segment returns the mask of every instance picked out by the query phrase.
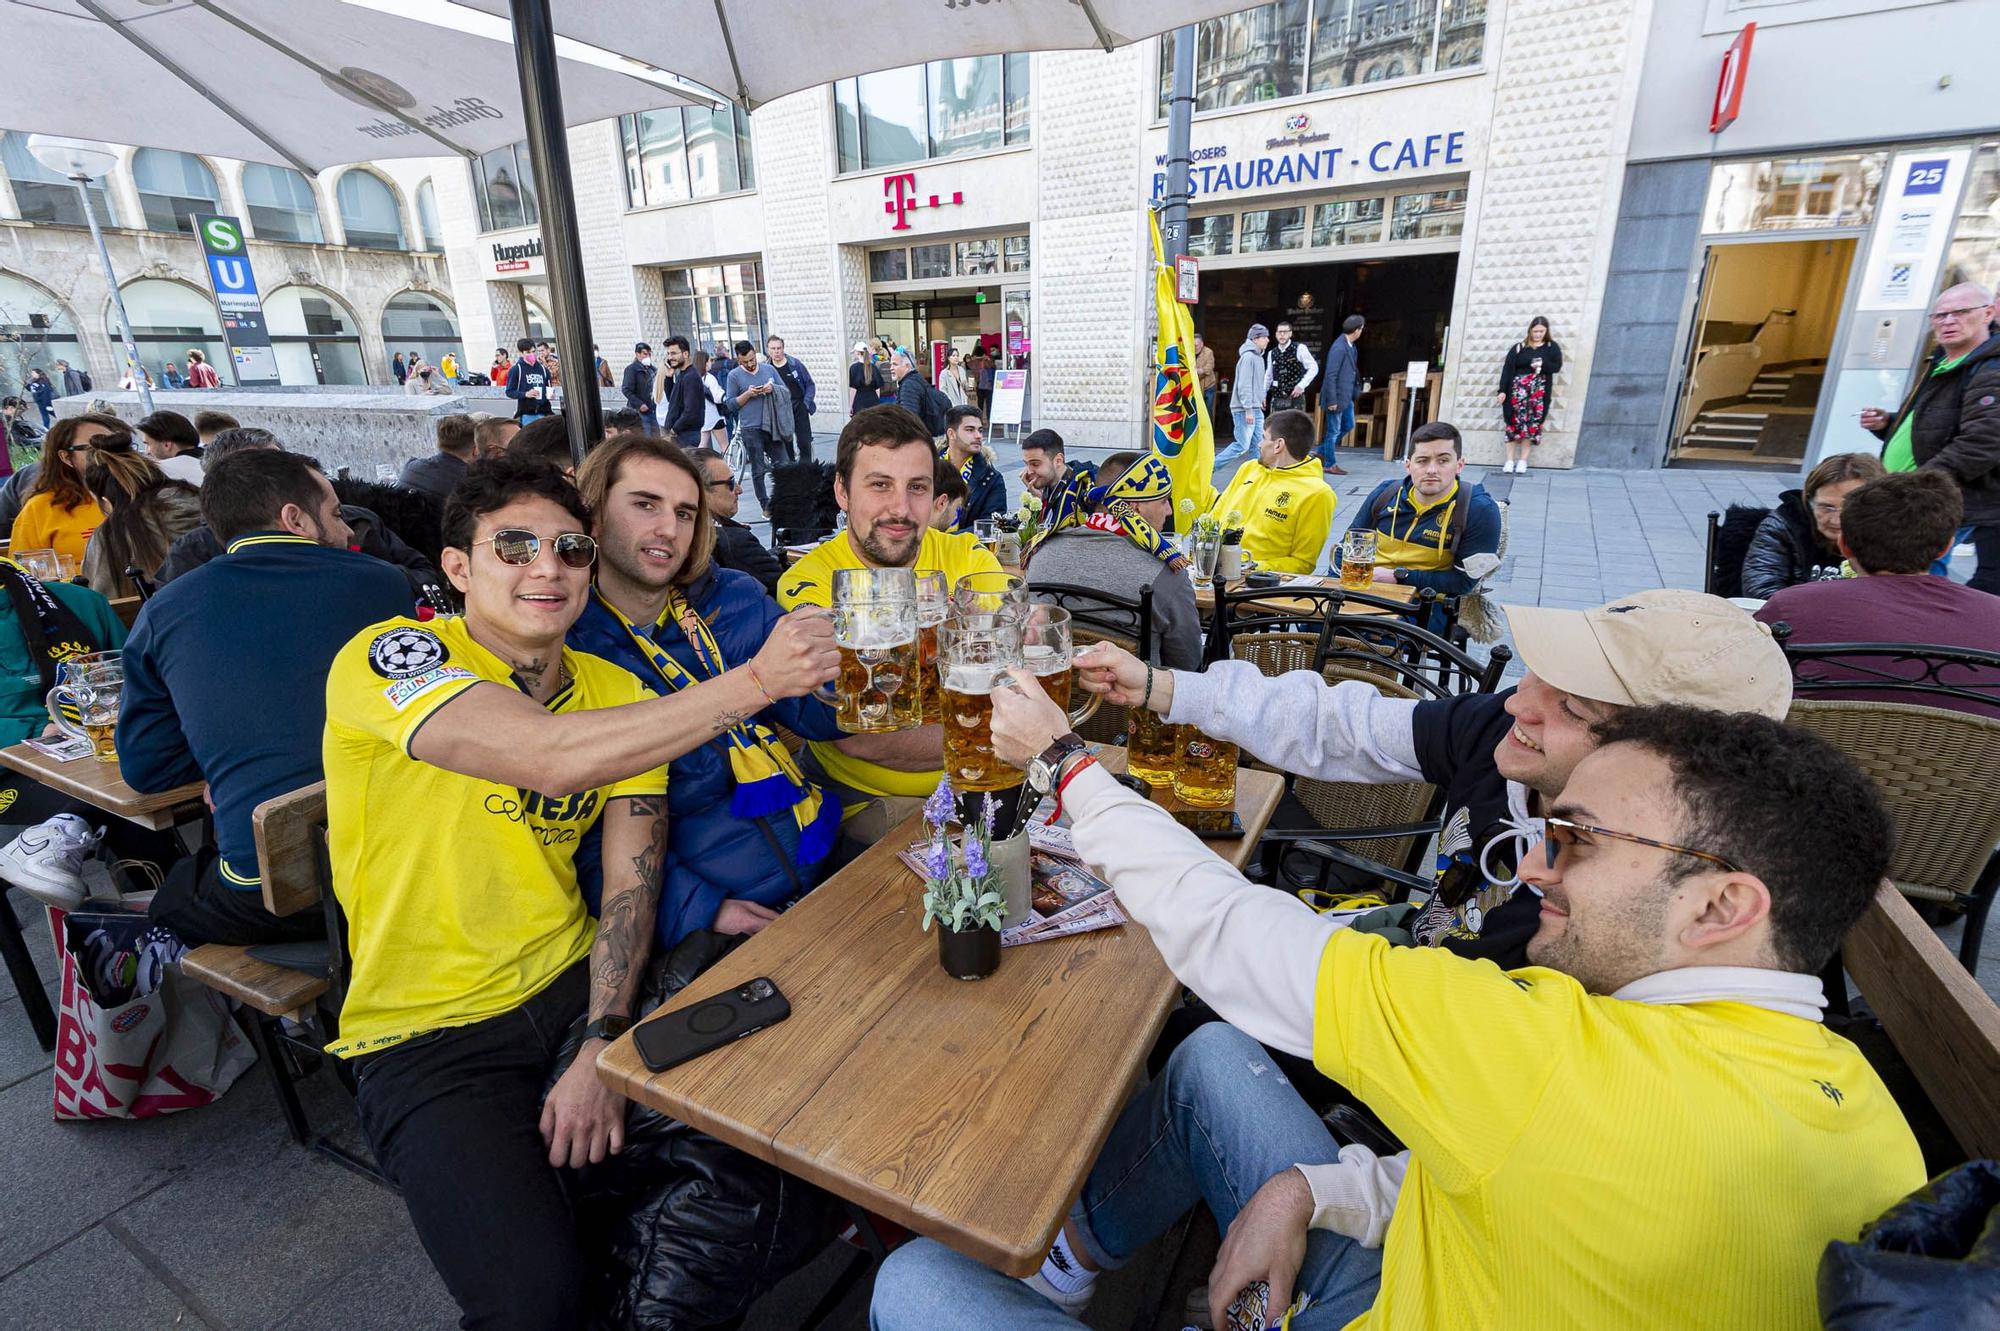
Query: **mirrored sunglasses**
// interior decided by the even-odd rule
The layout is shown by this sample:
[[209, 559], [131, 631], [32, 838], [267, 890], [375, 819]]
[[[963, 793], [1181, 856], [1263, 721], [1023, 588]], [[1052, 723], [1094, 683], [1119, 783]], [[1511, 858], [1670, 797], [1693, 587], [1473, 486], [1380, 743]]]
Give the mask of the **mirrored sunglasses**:
[[[545, 539], [530, 531], [515, 529], [504, 529], [474, 544], [491, 544], [495, 555], [505, 563], [515, 566], [529, 566], [538, 557]], [[571, 532], [559, 535], [551, 539], [555, 556], [565, 567], [585, 570], [593, 565], [597, 554], [597, 541], [587, 534]]]

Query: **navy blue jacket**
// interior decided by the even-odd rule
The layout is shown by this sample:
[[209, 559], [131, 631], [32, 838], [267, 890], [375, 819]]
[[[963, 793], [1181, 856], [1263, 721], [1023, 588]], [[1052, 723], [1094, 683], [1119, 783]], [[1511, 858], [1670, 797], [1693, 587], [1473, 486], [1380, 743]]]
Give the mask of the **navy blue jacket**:
[[1008, 512], [1009, 506], [1005, 478], [986, 458], [983, 453], [974, 457], [973, 471], [968, 483], [969, 493], [953, 530], [960, 533], [972, 531], [975, 520]]
[[[669, 842], [655, 933], [661, 948], [671, 948], [692, 931], [711, 926], [724, 899], [735, 898], [777, 908], [815, 886], [829, 866], [827, 861], [803, 870], [792, 865], [800, 831], [789, 811], [759, 819], [738, 818], [730, 811], [735, 785], [724, 744], [718, 739], [673, 760], [668, 773]], [[732, 667], [750, 660], [761, 648], [783, 612], [747, 574], [712, 566], [686, 590], [690, 603], [708, 624], [725, 661]], [[566, 638], [569, 646], [626, 667], [656, 694], [669, 689], [614, 614], [594, 596]], [[766, 726], [782, 725], [806, 739], [834, 740], [842, 737], [832, 708], [812, 698], [784, 699], [758, 714]], [[594, 914], [601, 894], [601, 834], [595, 827], [579, 847], [576, 861], [582, 893]], [[692, 649], [676, 623], [656, 627], [656, 641], [690, 674], [701, 678]]]
[[[1461, 478], [1458, 502], [1467, 505], [1462, 535], [1449, 567], [1436, 570], [1402, 569], [1402, 582], [1420, 589], [1431, 588], [1441, 595], [1458, 596], [1474, 591], [1479, 582], [1461, 570], [1465, 558], [1478, 553], [1497, 553], [1501, 531], [1500, 508], [1480, 484], [1466, 484]], [[1376, 485], [1357, 510], [1349, 530], [1373, 530], [1429, 546], [1440, 539], [1439, 524], [1447, 519], [1445, 506], [1440, 505], [1412, 522], [1408, 493], [1409, 481], [1391, 478]], [[1337, 574], [1340, 562], [1340, 542], [1334, 542], [1331, 564]], [[1399, 487], [1404, 490], [1400, 511], [1390, 503]]]
[[121, 773], [134, 790], [154, 794], [202, 778], [210, 785], [223, 880], [239, 890], [257, 891], [260, 880], [250, 814], [259, 803], [321, 779], [327, 672], [337, 652], [363, 628], [412, 611], [413, 596], [402, 570], [359, 552], [325, 547], [279, 531], [240, 536], [223, 555], [175, 579], [144, 604], [123, 651], [125, 683], [116, 735]]
[[705, 413], [706, 394], [699, 375], [690, 364], [672, 377], [663, 405], [663, 425], [680, 443], [691, 446], [697, 443]]
[[1358, 356], [1354, 343], [1344, 334], [1335, 337], [1328, 351], [1322, 379], [1321, 402], [1330, 409], [1341, 410], [1353, 403], [1358, 385]]

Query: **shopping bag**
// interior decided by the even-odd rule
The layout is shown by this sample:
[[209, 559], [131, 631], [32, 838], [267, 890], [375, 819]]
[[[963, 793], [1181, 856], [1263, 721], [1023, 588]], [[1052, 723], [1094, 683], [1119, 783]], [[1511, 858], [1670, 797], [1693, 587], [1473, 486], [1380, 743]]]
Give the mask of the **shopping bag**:
[[61, 982], [54, 1070], [54, 1115], [57, 1120], [154, 1117], [211, 1103], [256, 1061], [256, 1054], [231, 1019], [227, 1001], [214, 991], [181, 975], [176, 964], [183, 945], [170, 931], [153, 927], [143, 913], [114, 910], [64, 911], [51, 907], [48, 914], [60, 956]]

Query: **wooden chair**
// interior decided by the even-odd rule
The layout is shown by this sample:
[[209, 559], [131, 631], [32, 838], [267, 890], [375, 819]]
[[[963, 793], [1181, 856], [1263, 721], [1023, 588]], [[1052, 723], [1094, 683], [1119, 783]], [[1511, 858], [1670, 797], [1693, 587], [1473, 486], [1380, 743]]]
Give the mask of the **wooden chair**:
[[321, 781], [260, 803], [252, 814], [264, 906], [281, 918], [317, 908], [327, 915], [328, 939], [321, 971], [311, 972], [259, 958], [261, 948], [210, 944], [190, 949], [181, 960], [182, 972], [241, 1004], [238, 1016], [270, 1075], [293, 1140], [379, 1182], [387, 1182], [372, 1163], [354, 1156], [311, 1127], [299, 1096], [288, 1053], [295, 1049], [310, 1059], [324, 1058], [324, 1045], [337, 1035], [337, 1014], [344, 991], [345, 955], [340, 916], [332, 892], [326, 845], [326, 785]]
[[2000, 1009], [1963, 967], [1953, 964], [1950, 952], [1891, 884], [1885, 883], [1843, 944], [1843, 962], [1878, 1019], [1962, 1149], [1972, 1158], [2000, 1158]]

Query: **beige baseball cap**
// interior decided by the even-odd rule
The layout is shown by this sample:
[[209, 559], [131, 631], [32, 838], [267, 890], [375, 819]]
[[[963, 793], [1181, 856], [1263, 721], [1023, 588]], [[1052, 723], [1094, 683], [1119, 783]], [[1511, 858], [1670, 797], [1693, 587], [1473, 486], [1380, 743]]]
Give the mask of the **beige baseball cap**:
[[1780, 720], [1786, 718], [1792, 694], [1791, 671], [1769, 628], [1723, 598], [1688, 590], [1662, 589], [1639, 593], [1587, 611], [1534, 607], [1504, 607], [1521, 661], [1541, 680], [1568, 694], [1623, 706], [1675, 703], [1728, 712], [1750, 712]]

